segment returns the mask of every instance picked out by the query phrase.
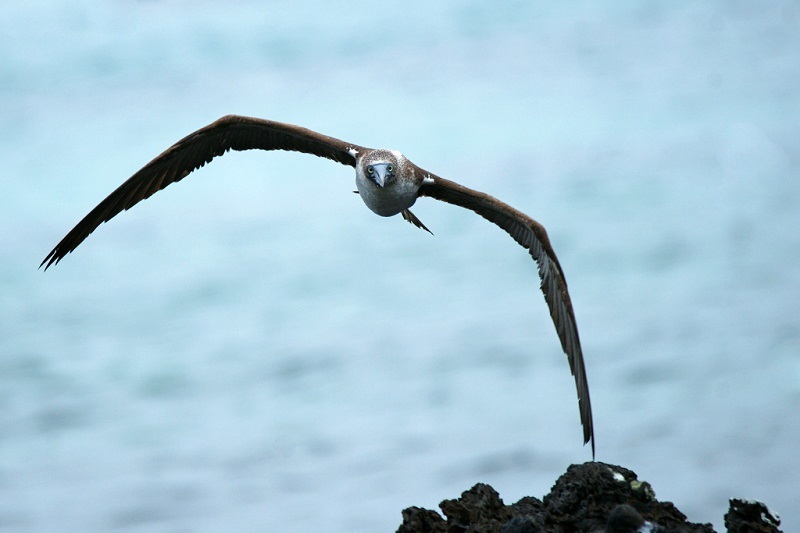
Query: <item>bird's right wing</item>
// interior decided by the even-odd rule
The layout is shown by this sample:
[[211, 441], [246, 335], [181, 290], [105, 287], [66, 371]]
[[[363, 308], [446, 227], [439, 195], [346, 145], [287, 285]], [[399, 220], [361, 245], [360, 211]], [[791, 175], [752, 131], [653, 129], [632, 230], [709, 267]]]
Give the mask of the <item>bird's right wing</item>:
[[592, 452], [594, 457], [594, 443], [593, 420], [587, 377], [574, 313], [563, 272], [543, 226], [523, 213], [493, 197], [431, 174], [417, 167], [417, 171], [425, 178], [418, 194], [430, 197], [469, 209], [503, 229], [519, 244], [526, 249], [537, 263], [542, 290], [563, 349], [567, 356], [571, 371], [575, 379], [585, 444], [592, 440]]
[[121, 185], [84, 217], [56, 246], [40, 264], [46, 268], [57, 263], [80, 244], [100, 225], [172, 183], [179, 181], [195, 170], [230, 150], [248, 150], [252, 149], [297, 151], [322, 157], [350, 166], [355, 166], [355, 154], [367, 149], [294, 125], [248, 117], [227, 115], [183, 138], [154, 159]]

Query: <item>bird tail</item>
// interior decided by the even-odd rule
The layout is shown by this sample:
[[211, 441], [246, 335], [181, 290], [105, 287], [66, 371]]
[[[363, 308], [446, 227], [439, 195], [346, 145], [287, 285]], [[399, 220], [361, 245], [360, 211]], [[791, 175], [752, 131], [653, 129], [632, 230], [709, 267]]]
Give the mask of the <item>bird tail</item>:
[[433, 235], [433, 234], [413, 213], [407, 209], [402, 211], [402, 215], [405, 220], [417, 227], [424, 230]]

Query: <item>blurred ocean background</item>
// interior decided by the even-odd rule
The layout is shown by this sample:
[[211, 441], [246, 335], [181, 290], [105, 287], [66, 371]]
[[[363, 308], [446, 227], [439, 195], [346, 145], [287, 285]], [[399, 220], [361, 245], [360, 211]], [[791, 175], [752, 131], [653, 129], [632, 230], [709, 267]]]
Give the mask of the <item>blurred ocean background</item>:
[[422, 167], [500, 198], [545, 224], [566, 273], [582, 337], [594, 408], [598, 460], [628, 466], [694, 520], [722, 528], [729, 497], [759, 498], [781, 515], [785, 531], [800, 531], [800, 10], [797, 2], [594, 2], [558, 3], [405, 0], [401, 2], [44, 0], [0, 3], [0, 523], [8, 531], [395, 531], [405, 506], [435, 507], [481, 481], [494, 485], [506, 502], [545, 494], [568, 465], [592, 459], [583, 445], [574, 384], [538, 287], [535, 264], [505, 233], [469, 212], [425, 198], [413, 209], [435, 238], [400, 220], [375, 217], [354, 193], [353, 169], [299, 153], [231, 153], [106, 224], [54, 269], [37, 270], [40, 261], [74, 224], [124, 180], [179, 138], [227, 113], [243, 114], [295, 123], [365, 146], [397, 148]]

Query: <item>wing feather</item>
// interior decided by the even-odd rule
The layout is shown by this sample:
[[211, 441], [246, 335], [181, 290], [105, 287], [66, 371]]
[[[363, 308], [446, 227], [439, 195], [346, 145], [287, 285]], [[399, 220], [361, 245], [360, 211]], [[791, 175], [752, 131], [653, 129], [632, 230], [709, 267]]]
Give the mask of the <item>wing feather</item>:
[[230, 150], [248, 150], [252, 149], [297, 151], [329, 159], [345, 165], [355, 166], [355, 158], [350, 151], [354, 149], [360, 152], [367, 149], [298, 126], [272, 121], [229, 114], [183, 138], [147, 164], [121, 185], [84, 217], [55, 247], [40, 264], [46, 269], [57, 263], [84, 241], [98, 226], [169, 185], [181, 180], [197, 169]]
[[574, 313], [563, 272], [543, 226], [526, 215], [493, 197], [439, 177], [419, 169], [420, 174], [426, 176], [418, 196], [427, 196], [471, 210], [503, 229], [519, 244], [527, 249], [537, 264], [542, 290], [555, 328], [575, 379], [585, 443], [591, 441], [593, 458], [595, 450], [592, 410], [585, 367]]

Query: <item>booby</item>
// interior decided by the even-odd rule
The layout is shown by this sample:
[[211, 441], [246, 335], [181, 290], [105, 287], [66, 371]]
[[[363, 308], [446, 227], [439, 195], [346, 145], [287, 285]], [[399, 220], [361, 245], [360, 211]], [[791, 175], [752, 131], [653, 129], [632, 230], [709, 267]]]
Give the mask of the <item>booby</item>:
[[592, 411], [585, 367], [574, 312], [563, 271], [543, 226], [523, 213], [493, 197], [440, 177], [416, 165], [396, 150], [373, 149], [350, 143], [295, 125], [244, 116], [228, 115], [184, 137], [138, 171], [89, 212], [53, 249], [40, 264], [46, 270], [77, 248], [98, 226], [169, 185], [184, 178], [213, 159], [231, 150], [241, 151], [250, 149], [296, 151], [329, 159], [355, 168], [357, 192], [368, 208], [379, 216], [388, 217], [399, 214], [407, 221], [419, 228], [431, 232], [410, 210], [419, 197], [430, 197], [471, 210], [506, 231], [514, 240], [528, 251], [537, 264], [541, 288], [576, 384], [584, 444], [591, 441], [593, 458], [595, 451]]

